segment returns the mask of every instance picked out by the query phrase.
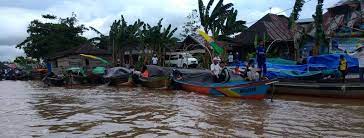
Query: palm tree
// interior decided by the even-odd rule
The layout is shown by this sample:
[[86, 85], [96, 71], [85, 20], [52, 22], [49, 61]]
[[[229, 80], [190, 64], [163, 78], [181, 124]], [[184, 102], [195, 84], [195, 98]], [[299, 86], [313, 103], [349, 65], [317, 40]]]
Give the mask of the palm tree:
[[96, 46], [98, 48], [107, 50], [110, 42], [110, 40], [109, 36], [107, 36], [101, 33], [101, 32], [94, 28], [90, 26], [89, 28], [98, 34], [100, 36], [94, 37], [88, 40], [90, 44]]
[[[177, 31], [177, 27], [172, 30], [172, 26], [170, 23], [167, 28], [163, 28], [162, 23], [163, 19], [160, 19], [157, 25], [156, 26], [152, 26], [148, 24], [144, 24], [143, 27], [143, 29], [141, 35], [143, 41], [142, 41], [144, 45], [147, 49], [152, 50], [157, 53], [157, 54], [159, 58], [160, 59], [164, 59], [163, 56], [168, 45], [169, 46], [174, 45], [177, 41], [178, 39], [172, 35]], [[144, 62], [147, 62], [150, 55], [146, 57]], [[161, 60], [160, 64], [161, 63], [164, 63], [163, 60]]]
[[225, 24], [222, 24], [221, 27], [221, 35], [222, 39], [229, 39], [229, 36], [238, 33], [236, 32], [241, 32], [245, 30], [247, 27], [245, 26], [246, 22], [247, 21], [237, 20], [238, 11], [233, 8], [225, 15], [226, 19]]
[[214, 8], [210, 14], [210, 11], [212, 4], [213, 6], [214, 0], [210, 0], [207, 5], [208, 6], [205, 6], [202, 0], [200, 0], [198, 1], [199, 7], [199, 12], [200, 16], [201, 24], [204, 28], [205, 33], [209, 34], [210, 31], [212, 33], [214, 38], [217, 38], [220, 34], [222, 29], [221, 25], [226, 21], [226, 14], [228, 14], [233, 5], [232, 3], [223, 4], [223, 0], [219, 0], [219, 1]]
[[116, 59], [118, 59], [122, 66], [125, 62], [124, 61], [124, 55], [127, 50], [130, 50], [140, 42], [140, 29], [144, 24], [145, 23], [139, 20], [139, 19], [132, 24], [133, 25], [128, 25], [123, 16], [121, 16], [121, 20], [115, 21], [114, 22], [111, 27], [110, 32], [110, 39], [114, 41], [113, 42], [114, 47], [113, 51], [116, 52], [114, 55]]

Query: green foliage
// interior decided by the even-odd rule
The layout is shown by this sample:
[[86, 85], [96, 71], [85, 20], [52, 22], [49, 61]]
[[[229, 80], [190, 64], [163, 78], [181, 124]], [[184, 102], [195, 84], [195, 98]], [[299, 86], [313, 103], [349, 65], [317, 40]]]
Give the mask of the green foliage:
[[250, 53], [248, 53], [246, 59], [256, 58], [254, 57], [256, 57], [256, 53], [254, 52]]
[[138, 20], [133, 23], [135, 24], [128, 25], [128, 24], [123, 16], [122, 15], [120, 20], [115, 20], [112, 25], [110, 29], [109, 36], [109, 42], [113, 42], [110, 44], [114, 45], [113, 49], [116, 53], [116, 55], [113, 59], [119, 59], [123, 64], [124, 62], [124, 53], [128, 50], [129, 50], [136, 47], [140, 41], [140, 35], [141, 31], [140, 29], [144, 24], [144, 22], [143, 22], [138, 19]]
[[96, 29], [90, 26], [89, 28], [98, 34], [99, 36], [92, 38], [88, 40], [90, 44], [98, 48], [102, 49], [107, 50], [110, 44], [110, 43], [109, 39], [110, 40], [109, 36], [106, 36]]
[[302, 8], [305, 2], [305, 0], [296, 0], [294, 5], [293, 10], [290, 16], [289, 25], [290, 30], [297, 19], [298, 21], [299, 16], [299, 12], [303, 11], [302, 10]]
[[315, 42], [314, 54], [319, 54], [319, 50], [322, 43], [325, 43], [326, 39], [325, 40], [325, 35], [323, 27], [323, 1], [325, 0], [318, 0], [318, 5], [317, 3], [315, 15], [313, 15], [313, 17], [315, 21], [315, 27], [316, 31], [315, 36], [316, 41]]
[[[126, 50], [131, 50], [137, 48], [143, 50], [147, 48], [154, 51], [158, 53], [158, 56], [161, 56], [165, 48], [175, 45], [178, 40], [177, 38], [173, 36], [177, 29], [177, 28], [172, 29], [171, 23], [166, 29], [162, 25], [163, 18], [162, 20], [161, 18], [156, 26], [152, 26], [139, 20], [135, 21], [133, 24], [129, 25], [126, 21], [122, 15], [120, 20], [115, 20], [111, 27], [110, 32], [110, 39], [109, 41], [115, 43], [115, 49], [113, 50], [117, 52], [117, 58], [119, 58], [122, 64], [124, 61], [123, 56]], [[148, 56], [144, 56], [143, 59], [148, 58]]]
[[232, 9], [233, 5], [232, 3], [223, 4], [224, 0], [219, 0], [218, 2], [210, 14], [210, 11], [212, 4], [213, 6], [214, 0], [210, 0], [206, 7], [202, 0], [198, 0], [199, 7], [199, 11], [201, 24], [204, 28], [205, 33], [209, 34], [210, 31], [215, 39], [216, 39], [220, 37], [225, 38], [226, 38], [233, 34], [240, 32], [246, 29], [245, 22], [240, 20], [237, 21], [237, 17], [238, 11], [233, 8]]
[[34, 64], [38, 62], [34, 60], [33, 59], [24, 57], [23, 56], [19, 56], [15, 58], [17, 59], [14, 60], [14, 63], [16, 63], [20, 65]]
[[[44, 59], [53, 55], [57, 52], [67, 50], [73, 47], [78, 46], [87, 42], [86, 38], [81, 36], [81, 34], [88, 29], [83, 26], [85, 25], [76, 25], [77, 21], [76, 15], [73, 14], [71, 17], [63, 18], [59, 19], [58, 23], [44, 23], [38, 20], [33, 20], [29, 25], [27, 31], [29, 35], [25, 40], [16, 46], [18, 48], [23, 49], [25, 53], [28, 57], [32, 57], [38, 59]], [[56, 16], [51, 15], [42, 15], [46, 19], [55, 20]]]

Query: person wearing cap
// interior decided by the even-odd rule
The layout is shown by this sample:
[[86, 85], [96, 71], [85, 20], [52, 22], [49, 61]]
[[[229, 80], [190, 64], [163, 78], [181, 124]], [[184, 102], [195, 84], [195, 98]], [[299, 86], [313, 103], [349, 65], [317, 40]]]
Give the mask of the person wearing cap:
[[350, 54], [350, 56], [354, 56], [353, 57], [358, 59], [359, 63], [359, 77], [361, 82], [364, 82], [364, 47], [361, 47], [357, 49], [354, 53]]
[[219, 75], [222, 69], [221, 68], [219, 64], [219, 62], [218, 58], [214, 57], [216, 58], [213, 58], [213, 62], [210, 67], [210, 69], [212, 73], [214, 81], [214, 82], [218, 82]]

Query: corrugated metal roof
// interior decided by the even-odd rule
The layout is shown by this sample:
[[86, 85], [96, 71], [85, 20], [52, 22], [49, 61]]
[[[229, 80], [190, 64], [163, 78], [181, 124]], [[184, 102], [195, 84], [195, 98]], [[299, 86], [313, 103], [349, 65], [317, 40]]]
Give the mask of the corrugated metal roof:
[[63, 57], [70, 55], [84, 54], [97, 55], [95, 56], [100, 55], [112, 55], [106, 50], [100, 49], [93, 46], [87, 45], [83, 45], [76, 47], [72, 48], [72, 49], [57, 53], [55, 56], [51, 57], [51, 59], [53, 59]]
[[259, 39], [263, 39], [265, 33], [266, 35], [266, 40], [269, 41], [279, 40], [292, 41], [293, 39], [293, 34], [288, 28], [288, 18], [284, 16], [280, 15], [270, 14], [268, 14], [262, 18], [250, 27], [245, 31], [240, 34], [240, 35], [236, 36], [236, 41], [245, 44], [254, 44], [256, 34], [257, 36], [258, 34]]

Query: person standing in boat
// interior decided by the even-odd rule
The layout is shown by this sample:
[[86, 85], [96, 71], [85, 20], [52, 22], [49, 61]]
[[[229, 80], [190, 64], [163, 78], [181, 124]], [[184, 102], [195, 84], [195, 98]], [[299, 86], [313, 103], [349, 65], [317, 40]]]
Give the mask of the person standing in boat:
[[213, 62], [210, 67], [211, 72], [213, 76], [213, 80], [214, 82], [218, 82], [219, 76], [220, 73], [222, 69], [221, 68], [219, 64], [219, 62], [218, 58], [214, 57], [216, 58], [213, 58]]
[[157, 54], [154, 54], [151, 60], [152, 60], [152, 65], [158, 65], [158, 59]]
[[353, 53], [349, 55], [352, 56], [358, 59], [359, 63], [359, 77], [361, 82], [364, 82], [364, 46], [363, 46], [359, 48]]
[[259, 45], [256, 51], [257, 57], [258, 69], [259, 67], [261, 71], [259, 72], [260, 76], [260, 78], [263, 78], [265, 76], [267, 68], [266, 70], [266, 50], [264, 46], [264, 42], [262, 41], [260, 41]]
[[219, 78], [218, 82], [221, 83], [226, 83], [230, 81], [230, 75], [229, 70], [228, 70], [224, 61], [221, 61], [219, 65], [221, 69], [221, 71], [218, 76], [218, 80]]
[[343, 83], [345, 83], [345, 77], [347, 73], [348, 67], [347, 62], [344, 56], [345, 55], [340, 55], [339, 67], [338, 68], [341, 74], [341, 78]]

